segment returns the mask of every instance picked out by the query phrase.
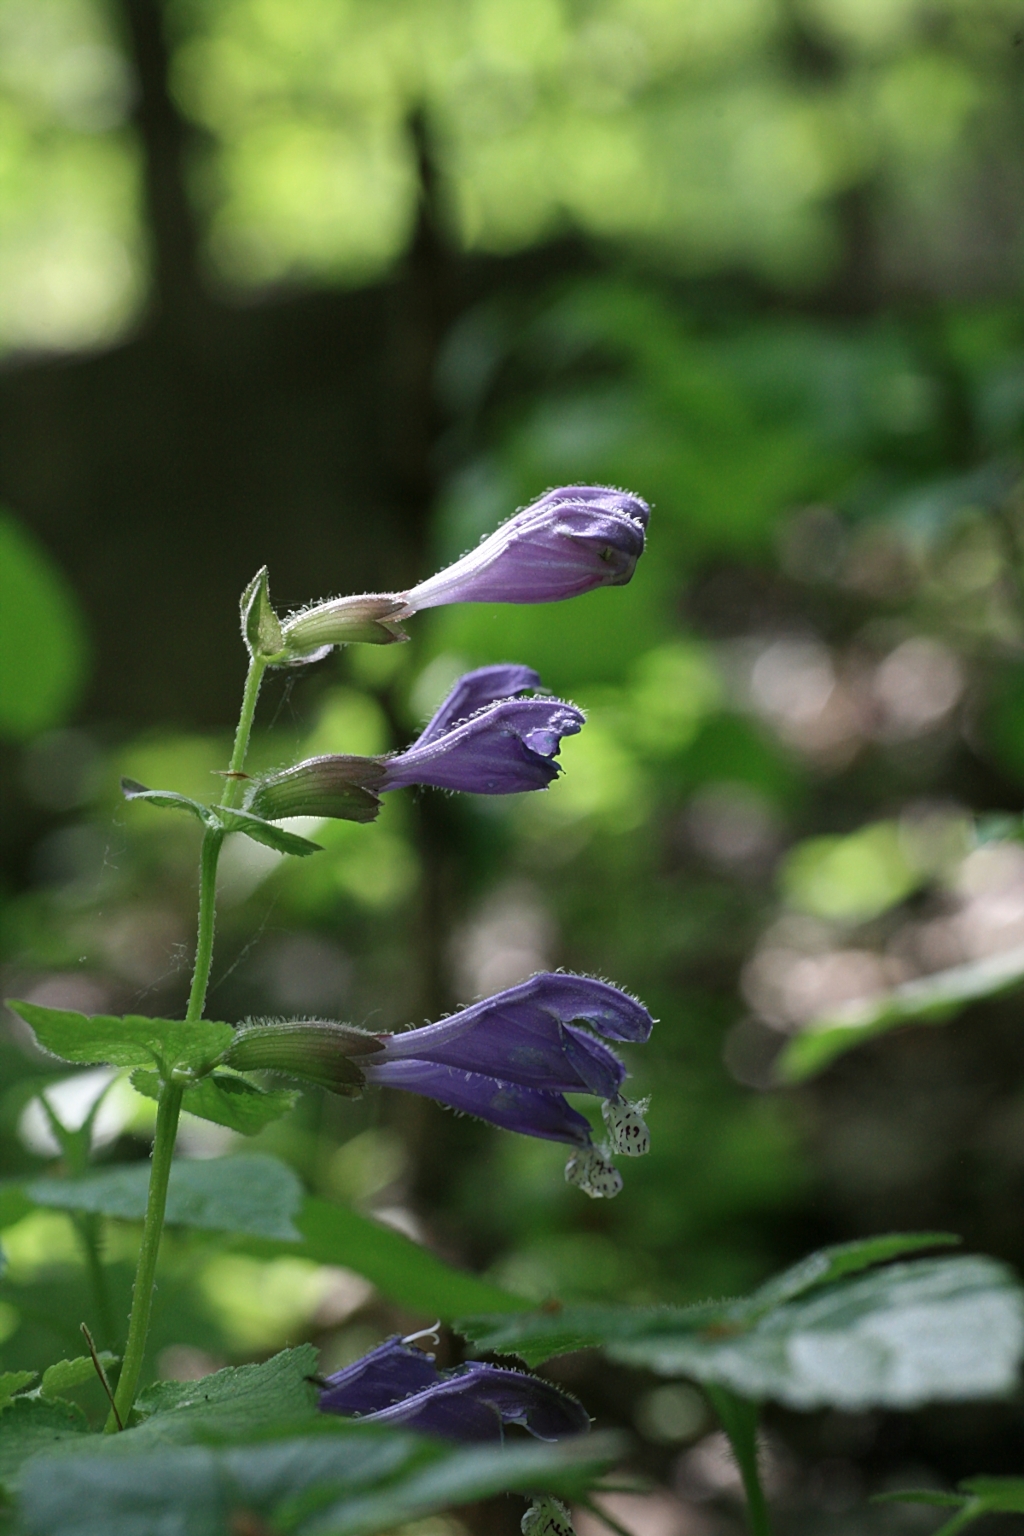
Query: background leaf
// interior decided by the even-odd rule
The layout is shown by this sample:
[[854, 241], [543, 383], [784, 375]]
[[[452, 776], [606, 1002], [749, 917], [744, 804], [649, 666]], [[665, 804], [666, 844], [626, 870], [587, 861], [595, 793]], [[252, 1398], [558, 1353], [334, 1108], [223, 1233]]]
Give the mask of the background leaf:
[[19, 741], [62, 722], [80, 691], [86, 669], [86, 640], [74, 592], [42, 546], [5, 511], [0, 508], [0, 735]]
[[[206, 1160], [177, 1160], [172, 1167], [168, 1190], [167, 1223], [281, 1239], [287, 1242], [301, 1238], [293, 1220], [303, 1199], [299, 1178], [286, 1164], [266, 1154], [252, 1153]], [[25, 1186], [26, 1194], [37, 1204], [70, 1211], [85, 1211], [128, 1220], [141, 1220], [145, 1212], [150, 1167], [145, 1163], [98, 1172], [78, 1180], [45, 1179]]]
[[532, 1303], [491, 1282], [451, 1266], [400, 1233], [356, 1211], [313, 1197], [307, 1197], [295, 1222], [302, 1234], [302, 1247], [245, 1244], [247, 1251], [268, 1255], [286, 1253], [352, 1269], [372, 1282], [387, 1298], [425, 1318], [448, 1321], [470, 1309], [484, 1308], [490, 1312], [518, 1312], [531, 1310]]
[[824, 1286], [758, 1315], [750, 1302], [688, 1308], [566, 1308], [554, 1318], [468, 1320], [456, 1324], [481, 1351], [516, 1353], [532, 1365], [554, 1353], [588, 1344], [601, 1344], [613, 1360], [662, 1374], [721, 1384], [744, 1398], [773, 1398], [799, 1410], [830, 1406], [852, 1411], [874, 1406], [910, 1408], [931, 1400], [953, 1400], [1002, 1395], [1012, 1389], [1024, 1348], [1024, 1296], [1012, 1272], [988, 1258], [965, 1257], [907, 1262]]
[[[40, 1395], [45, 1398], [53, 1398], [96, 1378], [95, 1366], [90, 1355], [62, 1360], [50, 1366], [44, 1371], [40, 1387]], [[109, 1351], [98, 1351], [100, 1362], [107, 1368], [117, 1363], [120, 1358]]]
[[835, 1058], [869, 1039], [908, 1022], [947, 1023], [968, 1003], [1006, 991], [1024, 981], [1024, 946], [1018, 946], [991, 956], [907, 982], [886, 993], [814, 1021], [790, 1040], [775, 1064], [779, 1080], [790, 1083], [803, 1081], [825, 1068]]

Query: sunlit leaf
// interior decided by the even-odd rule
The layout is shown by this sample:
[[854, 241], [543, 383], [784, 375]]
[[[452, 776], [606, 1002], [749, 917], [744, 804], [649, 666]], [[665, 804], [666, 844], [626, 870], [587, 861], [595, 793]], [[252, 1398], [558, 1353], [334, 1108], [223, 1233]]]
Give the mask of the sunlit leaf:
[[[253, 1153], [206, 1160], [179, 1160], [172, 1164], [165, 1215], [167, 1223], [293, 1241], [300, 1237], [293, 1220], [301, 1205], [302, 1191], [298, 1178], [286, 1164], [266, 1154]], [[25, 1185], [25, 1194], [37, 1204], [58, 1209], [89, 1212], [129, 1220], [141, 1220], [145, 1213], [149, 1178], [149, 1163], [111, 1168], [76, 1180], [42, 1179]]]
[[755, 1298], [689, 1308], [629, 1308], [567, 1307], [555, 1315], [535, 1314], [528, 1318], [470, 1319], [456, 1323], [479, 1350], [517, 1354], [532, 1364], [569, 1349], [600, 1344], [615, 1361], [730, 1388], [740, 1397], [773, 1398], [800, 1410], [826, 1405], [852, 1411], [873, 1406], [909, 1408], [931, 1400], [953, 1400], [1002, 1395], [1012, 1388], [1024, 1348], [1024, 1296], [1013, 1274], [987, 1258], [967, 1257], [906, 1262], [817, 1287], [763, 1311]]
[[246, 1244], [247, 1250], [264, 1256], [289, 1255], [350, 1268], [372, 1282], [382, 1294], [403, 1307], [426, 1318], [448, 1320], [465, 1311], [511, 1312], [529, 1310], [532, 1304], [475, 1275], [458, 1270], [398, 1232], [351, 1209], [309, 1196], [295, 1220], [302, 1235], [301, 1247]]
[[218, 1058], [232, 1041], [234, 1032], [229, 1024], [203, 1021], [193, 1023], [131, 1015], [120, 1017], [84, 1014], [16, 1000], [6, 1004], [32, 1028], [40, 1045], [54, 1056], [76, 1064], [104, 1064], [118, 1067], [153, 1066], [155, 1062], [164, 1064], [168, 1070], [178, 1067], [199, 1071]]
[[908, 1022], [943, 1023], [952, 1019], [965, 1005], [1010, 989], [1024, 981], [1024, 945], [1000, 953], [906, 982], [889, 992], [816, 1019], [790, 1041], [776, 1061], [775, 1069], [781, 1080], [792, 1083], [808, 1079], [841, 1054], [867, 1040]]

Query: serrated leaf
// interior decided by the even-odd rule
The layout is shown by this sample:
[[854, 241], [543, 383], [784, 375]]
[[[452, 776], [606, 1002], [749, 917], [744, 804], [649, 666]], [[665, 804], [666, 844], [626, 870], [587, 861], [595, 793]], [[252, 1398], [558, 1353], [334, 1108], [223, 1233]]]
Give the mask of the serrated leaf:
[[300, 1531], [303, 1536], [369, 1536], [444, 1509], [508, 1491], [549, 1492], [571, 1498], [583, 1494], [623, 1449], [619, 1436], [582, 1436], [559, 1444], [471, 1447], [433, 1443], [402, 1432], [336, 1423], [323, 1423], [319, 1434], [245, 1446], [172, 1446], [142, 1454], [123, 1455], [125, 1443], [136, 1431], [104, 1439], [94, 1455], [39, 1459], [26, 1469], [22, 1502], [23, 1526], [28, 1536], [103, 1536], [113, 1531], [152, 1536], [172, 1530], [195, 1536], [220, 1536], [245, 1524]]
[[[245, 1135], [253, 1135], [292, 1109], [300, 1096], [297, 1092], [289, 1090], [265, 1090], [236, 1074], [221, 1070], [213, 1072], [185, 1090], [182, 1107], [191, 1114], [227, 1127]], [[137, 1092], [153, 1100], [158, 1100], [160, 1083], [159, 1075], [141, 1068], [132, 1073], [131, 1082]]]
[[775, 1071], [781, 1082], [794, 1083], [809, 1079], [841, 1054], [904, 1023], [947, 1023], [967, 1004], [1002, 992], [1024, 982], [1024, 945], [1001, 953], [906, 982], [887, 993], [813, 1020], [802, 1032], [791, 1039], [776, 1061]]
[[22, 1465], [40, 1452], [52, 1450], [73, 1438], [79, 1444], [87, 1438], [87, 1421], [81, 1409], [74, 1403], [22, 1396], [15, 1398], [0, 1416], [0, 1483], [7, 1487], [16, 1487]]
[[122, 777], [121, 788], [124, 798], [130, 801], [140, 801], [157, 807], [187, 812], [208, 827], [218, 825], [214, 811], [209, 807], [189, 797], [173, 791], [151, 789], [130, 778]]
[[424, 1318], [448, 1320], [471, 1309], [499, 1312], [531, 1311], [532, 1303], [510, 1293], [488, 1281], [450, 1265], [400, 1233], [350, 1209], [313, 1197], [307, 1197], [296, 1220], [302, 1237], [301, 1247], [247, 1243], [244, 1250], [263, 1256], [287, 1254], [309, 1258], [317, 1262], [351, 1268], [370, 1281], [389, 1299]]
[[6, 1005], [30, 1025], [41, 1047], [63, 1061], [78, 1064], [102, 1064], [118, 1067], [152, 1066], [163, 1062], [166, 1069], [180, 1068], [201, 1071], [222, 1054], [235, 1036], [230, 1024], [206, 1021], [192, 1023], [131, 1015], [121, 1017], [85, 1014], [14, 1000]]
[[[176, 1160], [171, 1169], [165, 1218], [168, 1224], [239, 1233], [291, 1242], [301, 1239], [293, 1220], [302, 1203], [302, 1189], [296, 1174], [281, 1161], [266, 1154], [252, 1153], [210, 1160]], [[149, 1176], [149, 1163], [107, 1169], [77, 1180], [41, 1179], [24, 1186], [26, 1193], [36, 1204], [59, 1209], [91, 1212], [128, 1220], [141, 1220], [145, 1213]]]
[[28, 1370], [26, 1371], [11, 1371], [0, 1374], [0, 1412], [9, 1405], [15, 1394], [21, 1391], [35, 1380], [37, 1372]]
[[[39, 1390], [41, 1397], [52, 1398], [96, 1378], [95, 1366], [90, 1356], [83, 1356], [57, 1362], [44, 1371]], [[100, 1351], [97, 1356], [105, 1368], [116, 1364], [120, 1357], [108, 1351]]]
[[793, 1300], [759, 1311], [753, 1299], [688, 1308], [567, 1307], [557, 1314], [461, 1320], [455, 1324], [481, 1352], [515, 1353], [532, 1365], [568, 1349], [600, 1345], [615, 1361], [729, 1388], [739, 1396], [758, 1400], [770, 1397], [798, 1409], [831, 1406], [852, 1411], [875, 1406], [907, 1409], [931, 1400], [955, 1400], [1002, 1395], [1013, 1387], [1024, 1348], [1024, 1297], [1014, 1276], [1003, 1266], [983, 1257], [911, 1261], [813, 1288]]
[[322, 850], [322, 846], [247, 811], [218, 808], [217, 813], [220, 823], [226, 832], [238, 832], [281, 853], [299, 856], [306, 856]]
[[159, 1381], [146, 1389], [136, 1401], [136, 1411], [145, 1416], [143, 1422], [118, 1437], [122, 1451], [172, 1444], [185, 1444], [212, 1434], [227, 1440], [251, 1437], [271, 1425], [317, 1417], [316, 1390], [307, 1379], [318, 1370], [318, 1353], [311, 1344], [285, 1350], [260, 1364], [225, 1368], [194, 1382]]

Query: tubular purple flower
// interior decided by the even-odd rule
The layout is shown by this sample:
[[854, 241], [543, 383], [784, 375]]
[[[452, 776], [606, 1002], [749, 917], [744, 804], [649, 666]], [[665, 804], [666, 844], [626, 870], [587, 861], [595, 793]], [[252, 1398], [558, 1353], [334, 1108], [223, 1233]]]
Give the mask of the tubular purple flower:
[[572, 486], [553, 490], [515, 515], [454, 564], [414, 587], [407, 595], [402, 616], [448, 603], [489, 601], [523, 603], [555, 601], [579, 595], [600, 586], [627, 584], [644, 549], [650, 509], [640, 497], [613, 488]]
[[571, 1144], [577, 1149], [567, 1168], [567, 1177], [592, 1195], [615, 1195], [622, 1183], [603, 1150], [593, 1147], [590, 1123], [562, 1096], [568, 1092], [591, 1093], [604, 1099], [604, 1116], [614, 1150], [634, 1157], [648, 1151], [649, 1139], [641, 1105], [631, 1105], [620, 1093], [627, 1071], [613, 1051], [573, 1022], [584, 1021], [607, 1038], [642, 1042], [648, 1038], [653, 1022], [643, 1005], [607, 983], [586, 977], [543, 973], [438, 1022], [396, 1035], [381, 1035], [382, 1050], [359, 1063], [367, 1082], [414, 1092], [511, 1131]]
[[425, 734], [402, 753], [382, 761], [385, 772], [379, 793], [412, 785], [428, 785], [444, 789], [494, 795], [524, 792], [547, 787], [560, 771], [554, 760], [563, 736], [579, 733], [586, 717], [572, 704], [544, 698], [505, 698], [486, 705], [471, 717], [447, 728], [432, 721]]
[[324, 1411], [360, 1417], [362, 1422], [392, 1424], [454, 1440], [476, 1442], [502, 1439], [504, 1425], [517, 1423], [538, 1439], [552, 1440], [589, 1430], [589, 1417], [579, 1402], [547, 1381], [527, 1373], [475, 1362], [453, 1371], [440, 1372], [430, 1358], [396, 1336], [353, 1365], [328, 1378], [318, 1405]]

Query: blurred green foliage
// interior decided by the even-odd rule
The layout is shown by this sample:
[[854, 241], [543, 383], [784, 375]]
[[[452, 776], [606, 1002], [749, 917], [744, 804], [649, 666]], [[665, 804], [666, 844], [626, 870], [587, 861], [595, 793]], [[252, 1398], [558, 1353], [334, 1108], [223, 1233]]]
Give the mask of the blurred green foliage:
[[[627, 1052], [636, 1095], [651, 1094], [652, 1154], [627, 1168], [621, 1200], [591, 1205], [563, 1183], [563, 1152], [384, 1095], [343, 1103], [314, 1095], [244, 1145], [285, 1157], [315, 1196], [370, 1212], [529, 1299], [691, 1300], [747, 1288], [815, 1242], [900, 1226], [944, 1225], [1020, 1264], [1024, 1055], [1015, 1003], [980, 1002], [964, 1026], [879, 1041], [799, 1093], [776, 1087], [771, 1066], [787, 1038], [830, 1012], [1024, 943], [1024, 854], [1003, 832], [982, 847], [973, 812], [1019, 812], [1024, 782], [1024, 512], [1018, 482], [1024, 432], [1018, 21], [1014, 1], [690, 0], [476, 0], [463, 4], [176, 0], [167, 8], [172, 94], [192, 126], [189, 173], [212, 285], [253, 302], [276, 285], [357, 283], [391, 271], [409, 241], [420, 191], [406, 123], [420, 109], [430, 125], [447, 237], [457, 248], [507, 253], [571, 231], [589, 240], [590, 272], [541, 277], [467, 304], [443, 336], [431, 382], [437, 491], [424, 570], [455, 556], [546, 486], [583, 481], [627, 484], [654, 502], [648, 551], [631, 586], [535, 609], [473, 604], [413, 619], [411, 645], [359, 650], [267, 683], [254, 749], [255, 769], [326, 751], [380, 752], [408, 740], [466, 666], [519, 660], [589, 712], [550, 791], [511, 802], [390, 795], [377, 825], [300, 825], [325, 851], [300, 863], [238, 837], [225, 850], [211, 1015], [328, 1014], [381, 1030], [414, 1022], [554, 964], [604, 975], [638, 993], [660, 1019], [650, 1045]], [[2, 889], [4, 992], [88, 1012], [181, 1013], [191, 950], [198, 828], [119, 798], [120, 774], [208, 801], [230, 742], [175, 721], [144, 735], [77, 702], [88, 654], [70, 589], [11, 518], [0, 523], [0, 721], [19, 745], [10, 781], [31, 830], [29, 855]], [[143, 315], [147, 237], [124, 27], [116, 10], [78, 0], [0, 0], [0, 84], [8, 133], [0, 159], [0, 334], [7, 348], [69, 349], [114, 340]], [[332, 1369], [415, 1315], [394, 1310], [351, 1273], [172, 1234], [164, 1260], [151, 1370], [173, 1376], [314, 1337]], [[16, 1370], [77, 1354], [78, 1311], [91, 1317], [85, 1257], [67, 1216], [16, 1213], [3, 1232], [11, 1267], [0, 1285], [0, 1366]], [[28, 1100], [68, 1076], [12, 1032], [1, 1041], [0, 1155], [11, 1176], [55, 1166]], [[116, 1163], [145, 1157], [153, 1106], [120, 1084], [96, 1153]], [[102, 1236], [115, 1309], [125, 1310], [133, 1233], [108, 1222]], [[194, 1157], [238, 1150], [231, 1132], [186, 1118], [182, 1150]], [[640, 1387], [612, 1383], [596, 1411], [647, 1424]], [[318, 591], [288, 594], [297, 603], [346, 588], [343, 550]], [[152, 659], [154, 693], [175, 661], [170, 647]], [[242, 676], [242, 649], [208, 662]]]

